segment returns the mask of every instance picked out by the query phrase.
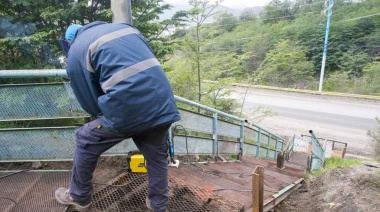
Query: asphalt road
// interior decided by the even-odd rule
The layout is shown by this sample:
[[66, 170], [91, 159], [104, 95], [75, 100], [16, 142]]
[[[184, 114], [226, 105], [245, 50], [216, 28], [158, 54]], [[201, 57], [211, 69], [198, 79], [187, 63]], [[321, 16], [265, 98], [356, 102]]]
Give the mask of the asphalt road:
[[[243, 112], [249, 119], [258, 115], [253, 115], [249, 113], [259, 106], [270, 109], [278, 115], [272, 117], [268, 117], [258, 124], [269, 130], [273, 130], [273, 133], [283, 136], [289, 137], [293, 135], [308, 135], [308, 130], [313, 130], [315, 134], [319, 137], [327, 138], [348, 143], [348, 152], [353, 154], [368, 155], [371, 150], [371, 139], [367, 134], [367, 130], [376, 130], [379, 126], [374, 117], [380, 117], [380, 101], [375, 101], [342, 97], [317, 95], [278, 91], [250, 88], [246, 95], [243, 107]], [[244, 99], [246, 88], [234, 87], [235, 92], [232, 96], [237, 99], [242, 103]]]

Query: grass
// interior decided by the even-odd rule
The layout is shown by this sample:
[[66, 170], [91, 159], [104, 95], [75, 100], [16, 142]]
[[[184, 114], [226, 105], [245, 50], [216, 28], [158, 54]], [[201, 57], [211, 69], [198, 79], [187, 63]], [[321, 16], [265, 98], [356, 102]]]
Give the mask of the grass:
[[324, 173], [326, 173], [331, 171], [334, 169], [339, 167], [344, 168], [348, 168], [355, 165], [359, 165], [362, 164], [360, 160], [352, 159], [344, 159], [336, 157], [330, 157], [332, 158], [328, 158], [325, 160], [325, 164], [323, 168], [319, 170], [309, 173], [309, 178], [317, 177], [318, 176]]
[[[373, 177], [372, 182], [374, 185], [374, 189], [378, 189], [376, 190], [380, 191], [380, 175], [380, 171], [377, 171], [375, 174], [374, 179]], [[380, 192], [376, 195], [379, 197], [380, 199]]]
[[374, 183], [377, 188], [380, 188], [380, 171], [378, 171], [375, 176], [374, 181]]

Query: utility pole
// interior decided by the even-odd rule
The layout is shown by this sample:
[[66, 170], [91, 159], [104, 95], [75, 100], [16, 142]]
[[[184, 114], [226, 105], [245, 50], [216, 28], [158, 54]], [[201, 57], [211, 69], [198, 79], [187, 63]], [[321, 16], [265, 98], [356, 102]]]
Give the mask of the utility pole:
[[131, 4], [131, 0], [111, 0], [111, 8], [113, 15], [112, 22], [116, 23], [115, 22], [132, 24], [132, 15]]
[[325, 4], [326, 8], [324, 11], [324, 13], [327, 17], [327, 21], [325, 29], [326, 29], [325, 36], [324, 46], [322, 62], [320, 78], [319, 87], [319, 92], [322, 92], [323, 82], [325, 67], [327, 53], [328, 41], [329, 32], [331, 15], [332, 15], [333, 0], [326, 0]]
[[125, 5], [126, 3], [126, 16], [127, 20], [126, 23], [131, 24], [132, 24], [132, 11], [131, 0], [124, 0], [126, 1]]

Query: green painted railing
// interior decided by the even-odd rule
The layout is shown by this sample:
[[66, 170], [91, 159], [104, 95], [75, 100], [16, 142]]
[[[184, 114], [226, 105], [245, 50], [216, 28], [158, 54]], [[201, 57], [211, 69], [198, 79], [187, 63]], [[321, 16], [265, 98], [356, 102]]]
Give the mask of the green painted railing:
[[286, 160], [288, 161], [290, 157], [290, 155], [293, 151], [294, 149], [295, 135], [293, 135], [286, 144], [284, 148], [283, 148], [285, 159]]
[[312, 130], [309, 130], [310, 135], [311, 133], [312, 147], [312, 151], [311, 158], [310, 169], [311, 171], [321, 169], [323, 166], [325, 158], [324, 150], [320, 143], [318, 139], [314, 134]]

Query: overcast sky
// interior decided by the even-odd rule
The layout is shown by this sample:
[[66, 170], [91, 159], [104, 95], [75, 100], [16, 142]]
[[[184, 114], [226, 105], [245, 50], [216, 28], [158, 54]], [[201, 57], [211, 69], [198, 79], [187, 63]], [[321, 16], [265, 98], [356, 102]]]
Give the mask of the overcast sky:
[[[222, 3], [222, 5], [233, 7], [240, 6], [238, 7], [245, 6], [249, 7], [258, 6], [263, 6], [270, 2], [270, 0], [224, 0]], [[188, 4], [188, 0], [165, 0], [165, 2], [169, 3]], [[210, 3], [214, 2], [216, 0], [209, 0]]]

